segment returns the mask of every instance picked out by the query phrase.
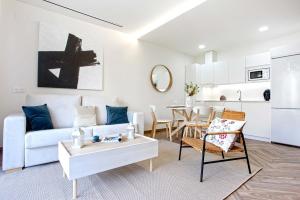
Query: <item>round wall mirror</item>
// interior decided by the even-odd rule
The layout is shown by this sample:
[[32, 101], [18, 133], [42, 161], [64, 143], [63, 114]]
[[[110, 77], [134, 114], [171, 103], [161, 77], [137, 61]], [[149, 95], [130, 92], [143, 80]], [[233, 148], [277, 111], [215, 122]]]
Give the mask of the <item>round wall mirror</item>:
[[152, 69], [150, 78], [151, 80], [152, 85], [156, 91], [157, 90], [158, 92], [162, 92], [162, 93], [167, 91], [171, 88], [172, 84], [172, 75], [170, 71], [166, 66], [162, 65], [157, 65]]

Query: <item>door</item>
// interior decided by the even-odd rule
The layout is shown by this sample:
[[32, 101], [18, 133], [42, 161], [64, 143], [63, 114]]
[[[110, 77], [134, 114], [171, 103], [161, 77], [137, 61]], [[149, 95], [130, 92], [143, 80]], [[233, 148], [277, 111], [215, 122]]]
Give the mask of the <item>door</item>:
[[258, 54], [246, 56], [245, 60], [246, 66], [247, 67], [252, 67], [256, 66], [269, 65], [271, 60], [271, 57], [270, 52], [266, 52], [264, 53]]
[[264, 102], [251, 102], [247, 103], [243, 103], [242, 107], [242, 111], [246, 113], [246, 123], [244, 128], [243, 131], [246, 136], [250, 136], [257, 137], [257, 139], [259, 139], [269, 141], [271, 137], [271, 107], [270, 103]]
[[213, 84], [214, 80], [212, 79], [214, 79], [213, 70], [213, 64], [202, 64], [204, 65], [200, 65], [199, 70], [200, 68], [200, 73], [198, 73], [200, 76], [200, 83], [203, 84]]
[[228, 65], [229, 83], [245, 83], [245, 58], [243, 57], [238, 57], [240, 58], [236, 58], [228, 60]]
[[285, 57], [282, 58], [272, 59], [272, 70], [271, 68], [272, 78], [272, 108], [300, 108], [300, 55], [295, 56]]
[[217, 84], [227, 84], [229, 83], [228, 76], [228, 67], [226, 62], [215, 62], [214, 64], [213, 62], [214, 68], [214, 83]]
[[300, 110], [298, 109], [272, 109], [272, 124], [271, 141], [280, 143], [285, 144], [300, 146], [300, 135], [299, 124], [298, 126], [300, 119]]

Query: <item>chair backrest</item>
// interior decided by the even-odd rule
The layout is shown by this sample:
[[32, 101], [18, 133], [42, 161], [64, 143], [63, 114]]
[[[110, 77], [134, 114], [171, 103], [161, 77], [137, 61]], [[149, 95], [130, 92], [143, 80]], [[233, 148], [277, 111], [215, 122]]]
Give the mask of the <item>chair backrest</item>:
[[209, 125], [215, 117], [216, 113], [216, 110], [215, 112], [212, 108], [211, 111], [208, 117], [207, 122]]
[[228, 119], [235, 120], [244, 121], [245, 119], [245, 112], [235, 111], [227, 110], [225, 109], [222, 115], [222, 119]]
[[153, 122], [156, 122], [157, 120], [155, 112], [156, 112], [156, 107], [157, 106], [153, 105], [148, 106], [150, 107], [151, 114]]

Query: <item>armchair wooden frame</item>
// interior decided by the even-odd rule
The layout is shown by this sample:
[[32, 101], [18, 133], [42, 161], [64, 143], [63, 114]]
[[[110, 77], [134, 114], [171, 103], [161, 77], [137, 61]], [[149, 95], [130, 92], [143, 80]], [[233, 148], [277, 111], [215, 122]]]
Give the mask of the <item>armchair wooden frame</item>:
[[[203, 177], [204, 165], [216, 163], [223, 162], [238, 160], [244, 159], [247, 161], [247, 165], [249, 174], [251, 174], [251, 169], [248, 154], [246, 145], [243, 132], [242, 133], [242, 128], [240, 131], [224, 132], [214, 132], [206, 133], [203, 138], [203, 140], [194, 138], [186, 137], [183, 136], [185, 127], [183, 127], [181, 135], [180, 147], [179, 152], [179, 156], [178, 160], [182, 160], [181, 159], [182, 148], [193, 148], [198, 151], [202, 151], [201, 169], [200, 176], [200, 182], [203, 182]], [[218, 147], [213, 144], [206, 141], [208, 135], [220, 135], [222, 134], [235, 134], [239, 136], [241, 140], [239, 145], [235, 145], [231, 148], [229, 152], [244, 152], [244, 156], [232, 158], [229, 158], [225, 159], [224, 153], [222, 149]], [[222, 118], [227, 119], [243, 120], [245, 117], [245, 113], [241, 112], [229, 111], [224, 111]], [[206, 152], [217, 153], [221, 153], [223, 159], [219, 160], [209, 161], [205, 161], [205, 154]], [[185, 143], [185, 145], [182, 144]]]

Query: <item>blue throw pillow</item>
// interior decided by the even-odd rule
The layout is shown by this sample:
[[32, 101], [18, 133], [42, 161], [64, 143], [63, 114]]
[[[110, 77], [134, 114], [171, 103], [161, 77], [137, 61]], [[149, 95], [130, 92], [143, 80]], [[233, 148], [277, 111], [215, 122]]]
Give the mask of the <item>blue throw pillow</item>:
[[52, 123], [50, 114], [46, 104], [38, 106], [22, 106], [23, 112], [25, 113], [27, 125], [26, 127], [27, 131], [36, 131], [40, 130], [53, 129], [53, 125]]
[[128, 107], [116, 107], [106, 106], [107, 114], [107, 121], [106, 125], [120, 124], [125, 123], [129, 123], [127, 113]]

